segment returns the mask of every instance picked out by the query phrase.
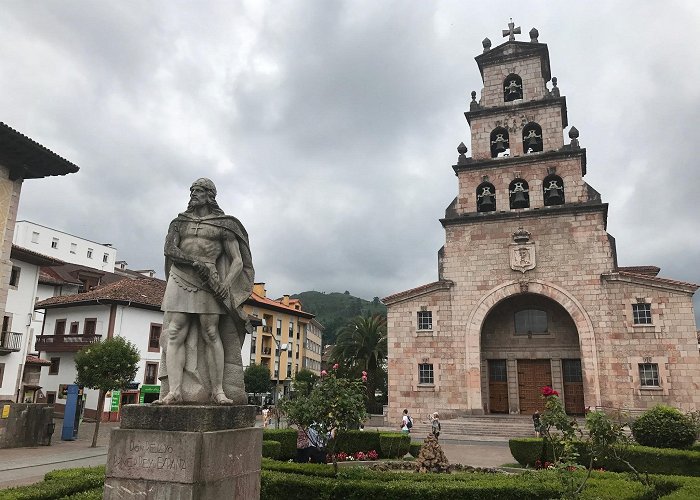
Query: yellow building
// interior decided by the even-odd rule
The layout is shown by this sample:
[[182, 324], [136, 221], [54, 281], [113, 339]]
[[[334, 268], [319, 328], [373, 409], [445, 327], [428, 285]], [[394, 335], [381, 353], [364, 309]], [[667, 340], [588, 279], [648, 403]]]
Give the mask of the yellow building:
[[286, 295], [280, 299], [274, 300], [266, 297], [265, 283], [255, 283], [252, 296], [244, 303], [244, 312], [261, 320], [263, 325], [255, 327], [248, 346], [249, 357], [245, 356], [246, 344], [243, 348], [243, 364], [261, 364], [268, 367], [278, 395], [289, 395], [291, 382], [298, 371], [305, 368], [320, 376], [321, 366], [321, 342], [323, 327], [315, 318], [313, 314], [303, 311], [301, 302]]

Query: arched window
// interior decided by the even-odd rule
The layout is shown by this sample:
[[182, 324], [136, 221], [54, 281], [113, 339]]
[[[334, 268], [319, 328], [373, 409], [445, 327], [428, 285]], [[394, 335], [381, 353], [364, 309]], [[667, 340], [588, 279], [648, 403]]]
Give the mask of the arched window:
[[544, 205], [546, 206], [559, 205], [564, 204], [565, 201], [563, 180], [558, 175], [548, 175], [543, 182], [543, 191]]
[[530, 121], [523, 129], [522, 137], [523, 147], [523, 153], [543, 152], [543, 145], [542, 128], [536, 123]]
[[477, 212], [488, 212], [496, 210], [496, 200], [495, 187], [490, 182], [484, 182], [478, 186], [476, 191], [477, 201]]
[[509, 155], [509, 135], [507, 129], [501, 127], [497, 127], [490, 133], [491, 157], [493, 158]]
[[548, 332], [548, 319], [547, 314], [544, 310], [530, 309], [525, 309], [515, 313], [514, 317], [515, 325], [515, 334], [518, 335], [545, 334]]
[[523, 92], [522, 81], [521, 77], [516, 74], [509, 74], [505, 79], [503, 84], [504, 92], [504, 101], [507, 102], [523, 98]]
[[518, 178], [512, 181], [509, 186], [509, 200], [511, 209], [516, 209], [527, 208], [530, 206], [529, 197], [529, 187], [527, 182], [523, 179]]

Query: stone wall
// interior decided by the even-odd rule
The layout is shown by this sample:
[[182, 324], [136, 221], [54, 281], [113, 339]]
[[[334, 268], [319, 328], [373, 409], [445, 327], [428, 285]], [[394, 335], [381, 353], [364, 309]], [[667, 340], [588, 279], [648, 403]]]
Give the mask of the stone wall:
[[49, 424], [53, 423], [53, 407], [46, 404], [27, 404], [5, 403], [0, 405], [0, 410], [6, 405], [10, 406], [9, 418], [0, 418], [0, 448], [32, 447], [49, 443]]

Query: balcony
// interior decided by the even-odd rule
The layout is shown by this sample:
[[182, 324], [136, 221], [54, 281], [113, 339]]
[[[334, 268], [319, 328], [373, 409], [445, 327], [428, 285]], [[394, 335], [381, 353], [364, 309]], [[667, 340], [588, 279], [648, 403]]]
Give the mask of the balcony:
[[273, 334], [272, 333], [272, 327], [270, 326], [263, 326], [262, 329], [263, 333]]
[[13, 352], [19, 352], [21, 348], [22, 336], [22, 332], [14, 332], [4, 331], [0, 333], [0, 355], [4, 355]]
[[264, 356], [268, 356], [268, 358], [271, 354], [271, 348], [269, 347], [263, 347], [261, 350], [261, 355]]
[[40, 335], [36, 337], [35, 350], [46, 352], [76, 352], [85, 347], [101, 340], [102, 335]]

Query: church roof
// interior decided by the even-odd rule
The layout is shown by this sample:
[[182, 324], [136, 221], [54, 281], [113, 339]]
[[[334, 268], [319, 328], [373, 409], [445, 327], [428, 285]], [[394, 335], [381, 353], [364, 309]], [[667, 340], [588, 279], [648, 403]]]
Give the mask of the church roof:
[[607, 273], [602, 274], [602, 278], [609, 281], [620, 281], [660, 288], [669, 289], [673, 291], [683, 292], [693, 294], [700, 286], [697, 284], [653, 276], [648, 274], [643, 274], [622, 270], [625, 268], [619, 268], [617, 272]]
[[393, 294], [383, 298], [381, 302], [387, 305], [417, 296], [451, 288], [454, 283], [448, 280], [440, 280], [432, 283], [425, 284], [415, 288]]
[[478, 66], [483, 79], [484, 68], [492, 65], [510, 61], [522, 60], [528, 57], [539, 57], [541, 61], [541, 73], [545, 82], [549, 81], [551, 77], [550, 62], [548, 48], [546, 44], [520, 41], [508, 41], [475, 57]]
[[153, 278], [145, 278], [133, 279], [123, 278], [116, 282], [101, 286], [87, 292], [69, 295], [52, 297], [36, 303], [35, 308], [40, 309], [81, 306], [88, 305], [120, 304], [149, 309], [160, 309], [165, 290], [165, 281]]
[[61, 175], [78, 172], [79, 167], [2, 122], [0, 122], [0, 162], [10, 169], [10, 180], [38, 178]]
[[625, 267], [618, 266], [618, 270], [630, 273], [636, 274], [640, 274], [650, 276], [657, 276], [660, 271], [660, 268], [655, 266], [623, 266]]

